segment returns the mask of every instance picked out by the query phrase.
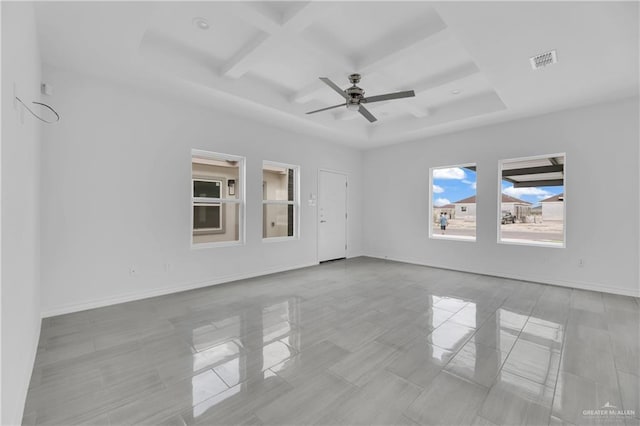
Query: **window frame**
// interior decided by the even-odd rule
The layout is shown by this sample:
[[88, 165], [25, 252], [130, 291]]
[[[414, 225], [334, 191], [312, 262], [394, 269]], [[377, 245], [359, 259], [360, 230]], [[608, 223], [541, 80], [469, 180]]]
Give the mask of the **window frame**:
[[[284, 200], [266, 200], [262, 196], [262, 226], [264, 226], [264, 222], [265, 206], [270, 205], [292, 205], [294, 210], [293, 217], [294, 222], [293, 227], [293, 236], [266, 237], [262, 236], [262, 241], [266, 243], [290, 241], [300, 239], [300, 220], [301, 216], [300, 211], [300, 166], [268, 160], [263, 160], [261, 171], [261, 182], [263, 182], [265, 165], [269, 165], [275, 167], [280, 167], [293, 170], [294, 174], [293, 185], [294, 185], [293, 194], [294, 201]], [[262, 235], [264, 235], [264, 229], [262, 229]]]
[[[221, 153], [198, 149], [191, 149], [190, 164], [190, 173], [191, 177], [190, 182], [191, 186], [190, 191], [191, 195], [190, 208], [190, 243], [191, 249], [202, 249], [244, 245], [246, 242], [246, 213], [245, 215], [246, 197], [245, 185], [246, 177], [246, 158], [241, 156]], [[212, 160], [233, 161], [237, 162], [238, 166], [238, 177], [235, 183], [235, 188], [236, 198], [227, 198], [227, 191], [223, 188], [227, 182], [226, 178], [215, 178], [217, 177], [204, 178], [194, 177], [193, 170], [193, 157], [198, 157], [207, 158]], [[196, 204], [215, 205], [220, 205], [222, 230], [214, 232], [195, 232], [193, 220], [193, 208]], [[209, 235], [213, 234], [224, 233], [226, 228], [225, 217], [225, 205], [229, 203], [238, 205], [238, 239], [231, 241], [222, 241], [199, 243], [194, 243], [194, 235]], [[221, 198], [199, 197], [194, 197], [193, 189], [194, 181], [222, 181], [221, 186]]]
[[222, 208], [222, 203], [218, 202], [210, 202], [208, 197], [198, 197], [193, 193], [196, 181], [199, 182], [218, 182], [220, 186], [220, 191], [222, 193], [226, 179], [222, 178], [200, 178], [192, 176], [192, 193], [193, 207], [220, 207], [219, 217], [220, 226], [217, 228], [193, 228], [193, 233], [197, 235], [207, 235], [224, 233], [226, 228], [225, 225], [225, 209]]
[[458, 241], [462, 242], [473, 243], [477, 242], [477, 235], [478, 225], [477, 214], [478, 210], [477, 206], [478, 200], [478, 193], [477, 188], [475, 189], [476, 203], [476, 218], [475, 235], [471, 238], [464, 238], [460, 236], [443, 235], [439, 235], [433, 232], [433, 225], [432, 220], [434, 211], [434, 207], [433, 199], [434, 195], [433, 188], [434, 183], [433, 172], [438, 169], [459, 168], [475, 167], [475, 172], [476, 186], [478, 179], [477, 177], [478, 173], [478, 162], [469, 162], [467, 163], [460, 163], [451, 165], [435, 166], [429, 168], [428, 206], [429, 210], [428, 219], [428, 238], [434, 240]]
[[[566, 207], [567, 183], [566, 177], [567, 163], [567, 156], [565, 152], [540, 155], [536, 155], [504, 159], [498, 160], [498, 183], [497, 214], [496, 220], [497, 228], [497, 244], [530, 247], [537, 247], [559, 249], [565, 249], [567, 245], [566, 237], [567, 235]], [[562, 244], [534, 241], [535, 240], [511, 241], [503, 241], [501, 224], [502, 214], [502, 187], [503, 179], [502, 174], [503, 168], [503, 164], [511, 162], [529, 160], [547, 159], [555, 157], [563, 157], [563, 218], [563, 237]]]

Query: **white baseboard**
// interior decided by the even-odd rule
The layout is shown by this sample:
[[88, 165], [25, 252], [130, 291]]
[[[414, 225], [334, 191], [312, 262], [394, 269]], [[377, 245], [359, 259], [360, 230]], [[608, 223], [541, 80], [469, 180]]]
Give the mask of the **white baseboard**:
[[496, 271], [481, 271], [469, 269], [448, 267], [440, 265], [429, 264], [422, 261], [410, 259], [404, 259], [367, 254], [364, 256], [380, 259], [431, 267], [435, 268], [497, 277], [538, 283], [578, 289], [583, 290], [593, 291], [640, 298], [640, 289], [635, 292], [629, 289], [621, 289], [616, 287], [612, 287], [598, 283], [570, 280], [552, 279], [554, 278], [535, 276], [527, 276]]
[[[292, 266], [273, 268], [257, 272], [227, 275], [208, 280], [183, 284], [165, 288], [148, 291], [132, 293], [75, 304], [64, 305], [46, 309], [40, 315], [44, 318], [117, 304], [159, 296], [245, 279], [318, 265], [314, 262]], [[418, 260], [394, 258], [389, 257], [358, 253], [349, 255], [349, 258], [363, 256], [424, 266], [499, 277], [579, 289], [636, 297], [640, 297], [640, 290], [636, 293], [630, 290], [611, 287], [597, 283], [551, 279], [547, 277], [534, 277], [508, 273], [457, 268], [450, 268], [445, 266], [429, 264]]]
[[41, 317], [44, 318], [76, 312], [97, 308], [138, 300], [191, 290], [230, 282], [292, 270], [313, 266], [318, 264], [315, 262], [290, 266], [266, 269], [258, 272], [253, 272], [227, 275], [197, 282], [185, 283], [180, 285], [147, 291], [132, 293], [94, 300], [75, 304], [63, 305], [46, 309], [41, 313]]

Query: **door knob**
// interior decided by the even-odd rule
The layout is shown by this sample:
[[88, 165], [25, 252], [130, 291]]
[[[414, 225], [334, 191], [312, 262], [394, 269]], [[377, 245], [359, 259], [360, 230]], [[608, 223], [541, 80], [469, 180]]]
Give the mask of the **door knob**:
[[320, 223], [324, 223], [327, 221], [325, 220], [321, 220]]

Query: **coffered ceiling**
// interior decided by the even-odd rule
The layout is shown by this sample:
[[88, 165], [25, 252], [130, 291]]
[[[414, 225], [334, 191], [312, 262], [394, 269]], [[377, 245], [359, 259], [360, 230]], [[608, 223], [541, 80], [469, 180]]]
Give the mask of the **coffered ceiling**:
[[[38, 2], [36, 12], [42, 53], [45, 64], [101, 76], [178, 95], [254, 119], [321, 136], [364, 149], [441, 133], [638, 94], [638, 4], [634, 2], [308, 2]], [[359, 85], [369, 95], [414, 89], [416, 97], [366, 105], [379, 121], [370, 123], [355, 111], [339, 108], [307, 116], [305, 112], [341, 103], [341, 97], [317, 78], [328, 77], [344, 89], [350, 85], [347, 76], [355, 71], [363, 76]], [[554, 49], [558, 52], [558, 63], [536, 71], [531, 68], [529, 57]], [[198, 17], [205, 20], [209, 28], [200, 29]]]

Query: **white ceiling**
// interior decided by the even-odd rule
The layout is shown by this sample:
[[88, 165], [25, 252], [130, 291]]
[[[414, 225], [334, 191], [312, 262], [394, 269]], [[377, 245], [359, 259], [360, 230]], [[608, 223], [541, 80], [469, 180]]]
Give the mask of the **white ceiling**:
[[[418, 138], [638, 94], [638, 2], [294, 2], [36, 2], [36, 14], [43, 61], [52, 66], [110, 78], [131, 84], [190, 98], [198, 103], [224, 108], [254, 119], [317, 135], [364, 149]], [[417, 97], [370, 104], [366, 107], [379, 119], [372, 124], [357, 113], [339, 108], [307, 116], [305, 112], [341, 103], [341, 98], [317, 78], [327, 76], [343, 88], [349, 87], [347, 75], [359, 71], [366, 96], [413, 89]], [[534, 72], [529, 63], [529, 57], [556, 48], [559, 63]], [[211, 28], [202, 31], [193, 24], [194, 17], [207, 18]]]

